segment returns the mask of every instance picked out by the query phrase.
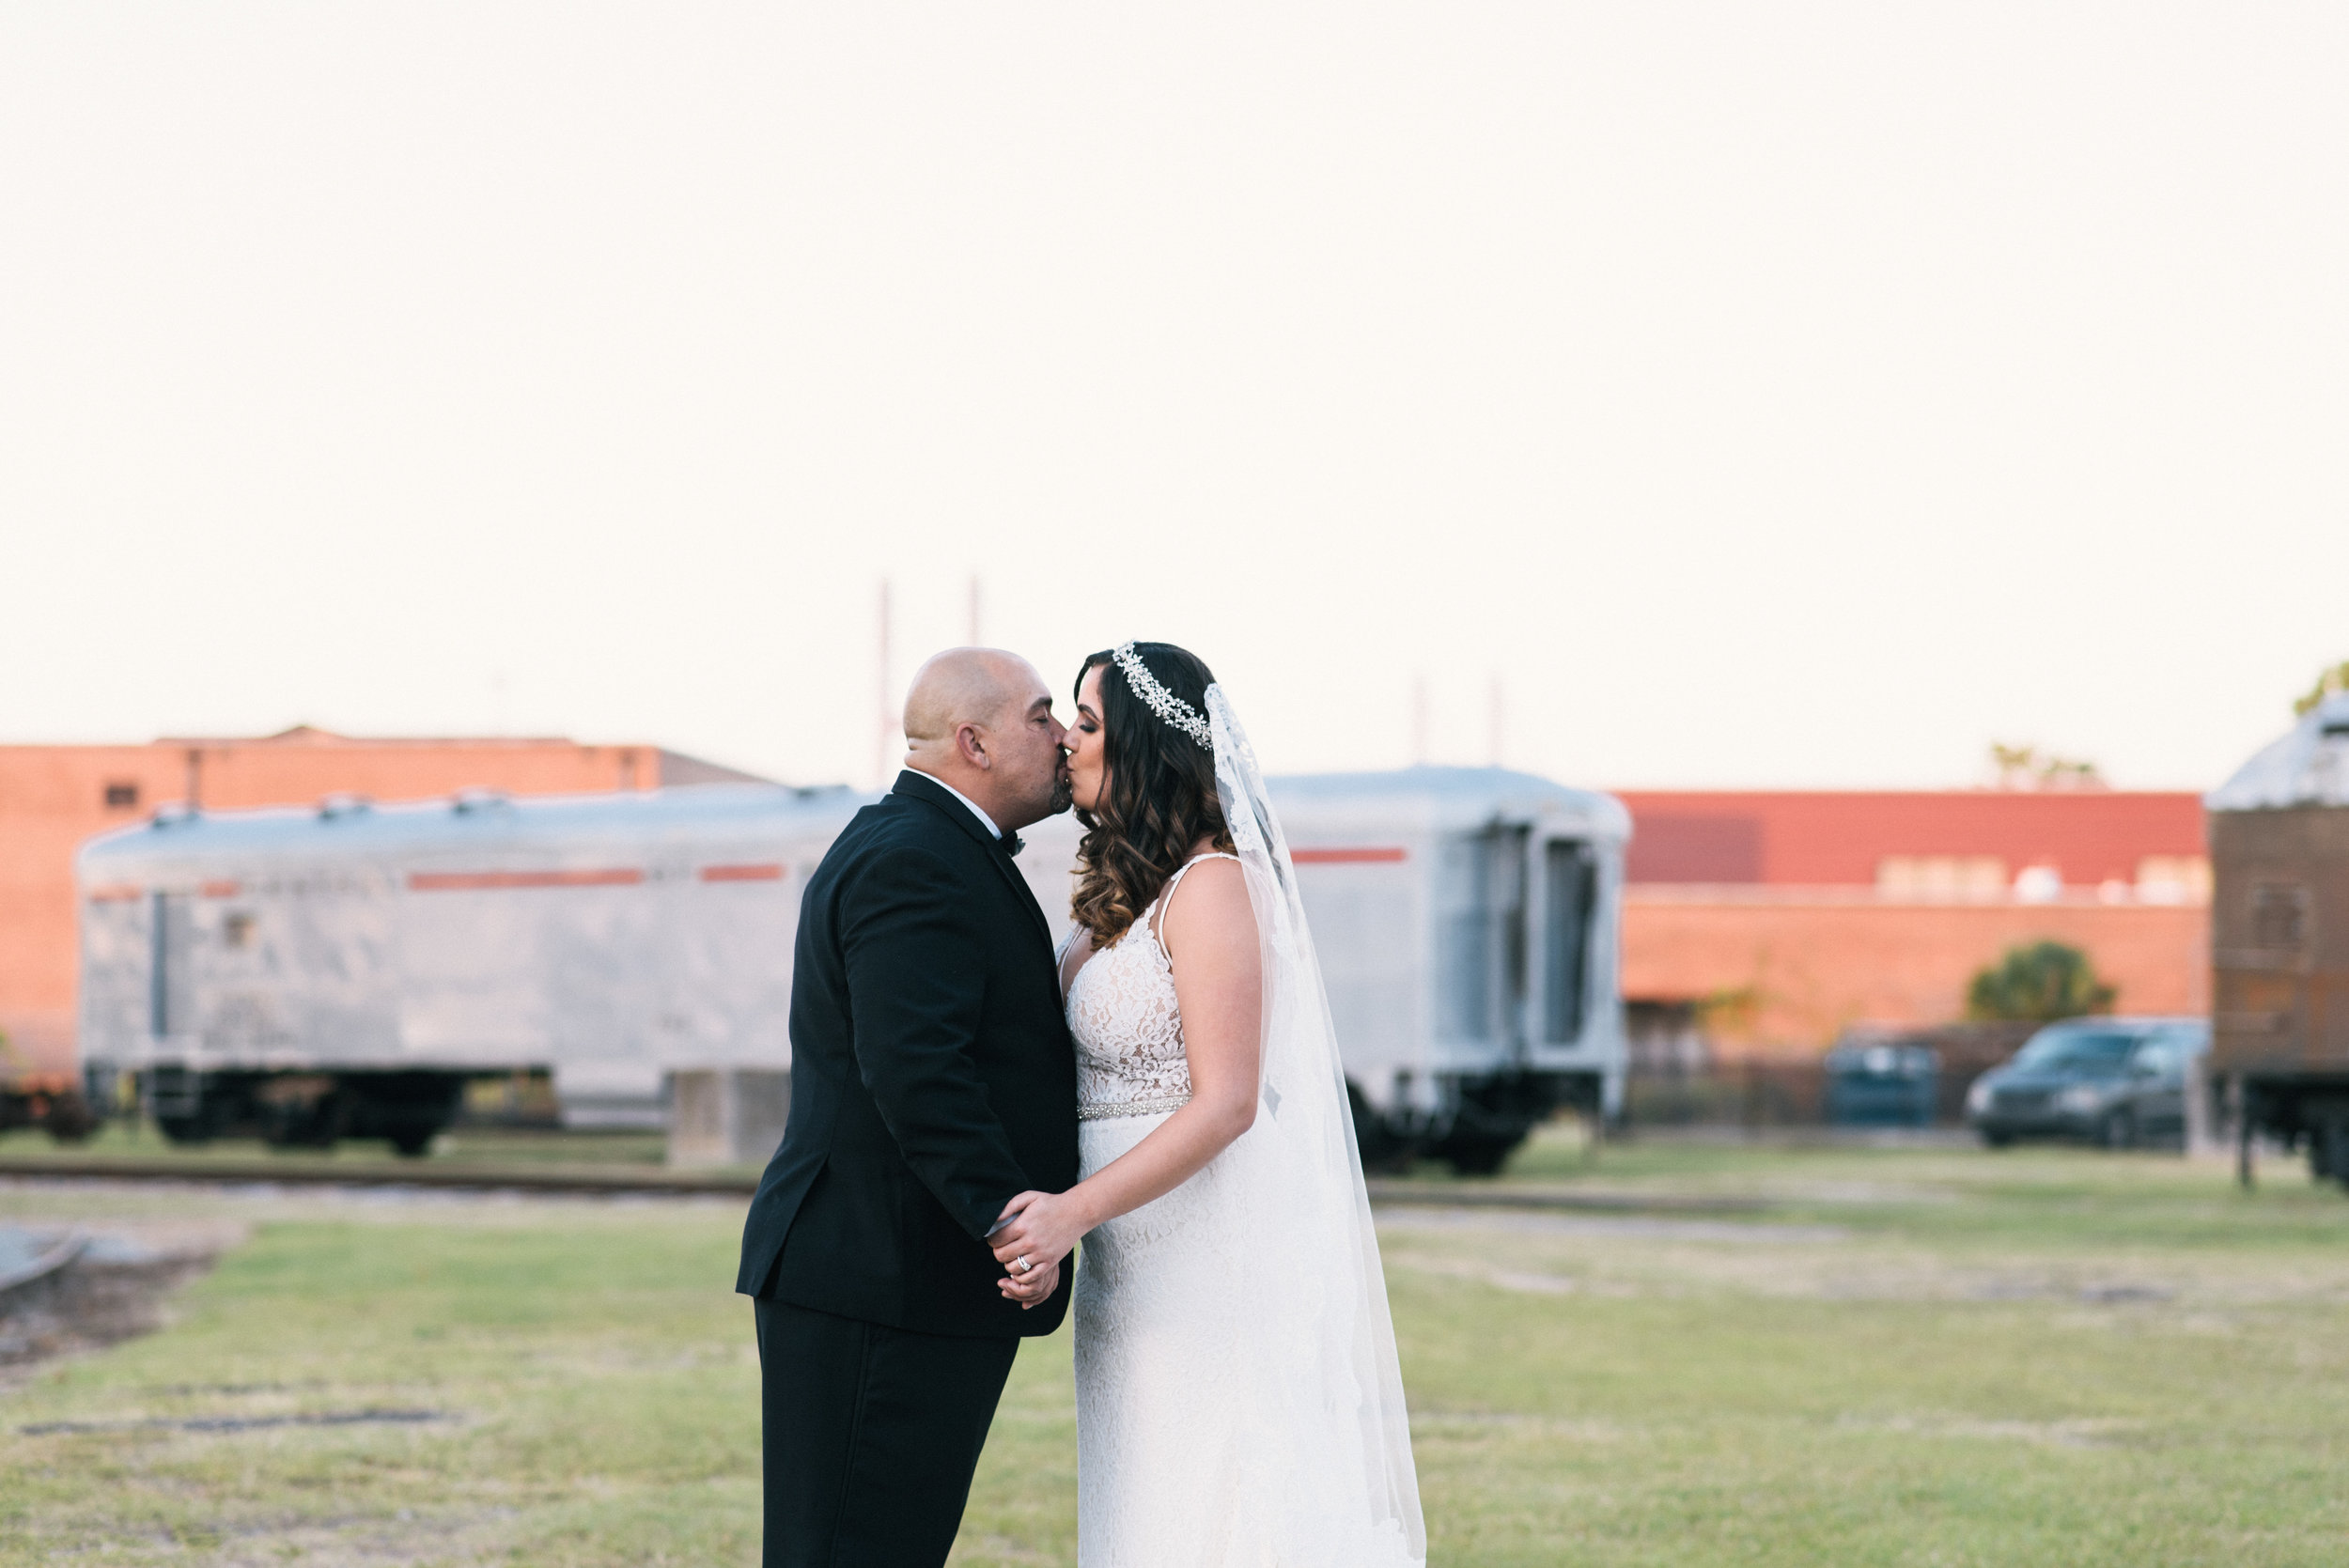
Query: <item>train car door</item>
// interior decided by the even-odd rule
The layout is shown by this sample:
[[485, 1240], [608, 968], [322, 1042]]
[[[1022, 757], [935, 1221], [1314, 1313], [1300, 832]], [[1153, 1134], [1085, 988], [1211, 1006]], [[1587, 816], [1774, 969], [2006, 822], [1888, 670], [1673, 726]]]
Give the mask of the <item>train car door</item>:
[[1452, 837], [1442, 844], [1437, 873], [1439, 1034], [1460, 1059], [1454, 1065], [1486, 1068], [1520, 1057], [1525, 1044], [1531, 952], [1527, 924], [1527, 846], [1532, 831], [1526, 825], [1495, 822], [1478, 831]]
[[1589, 1018], [1595, 927], [1597, 916], [1598, 864], [1595, 848], [1587, 838], [1535, 833], [1528, 848], [1526, 879], [1532, 894], [1527, 919], [1532, 934], [1532, 993], [1529, 1005], [1529, 1034], [1539, 1047], [1556, 1049], [1576, 1048], [1584, 1040]]

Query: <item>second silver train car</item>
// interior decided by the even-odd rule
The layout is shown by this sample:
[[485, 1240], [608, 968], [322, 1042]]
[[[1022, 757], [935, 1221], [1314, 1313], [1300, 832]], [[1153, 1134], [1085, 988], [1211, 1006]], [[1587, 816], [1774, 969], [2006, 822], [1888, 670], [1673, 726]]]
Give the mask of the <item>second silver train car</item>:
[[[379, 1136], [414, 1153], [455, 1115], [468, 1079], [543, 1071], [567, 1103], [652, 1103], [666, 1075], [716, 1068], [789, 1069], [786, 1005], [799, 893], [836, 832], [872, 797], [848, 790], [712, 785], [643, 793], [521, 800], [488, 793], [403, 807], [334, 800], [314, 810], [171, 815], [93, 841], [82, 850], [82, 1052], [94, 1082], [135, 1073], [167, 1134], [187, 1140], [247, 1130], [288, 1144]], [[1379, 1163], [1432, 1153], [1467, 1171], [1491, 1171], [1542, 1117], [1563, 1103], [1612, 1113], [1625, 1068], [1616, 959], [1626, 812], [1614, 800], [1508, 770], [1425, 768], [1278, 779], [1272, 783], [1322, 961], [1366, 1157]], [[1020, 863], [1053, 923], [1065, 931], [1077, 825], [1064, 817], [1030, 829]]]

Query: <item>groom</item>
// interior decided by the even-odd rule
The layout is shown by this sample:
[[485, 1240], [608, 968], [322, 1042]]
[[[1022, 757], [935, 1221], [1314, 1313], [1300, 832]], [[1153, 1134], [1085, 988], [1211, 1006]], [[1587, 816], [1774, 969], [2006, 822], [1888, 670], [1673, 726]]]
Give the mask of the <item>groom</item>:
[[766, 1568], [921, 1568], [944, 1563], [1019, 1338], [1051, 1333], [1068, 1303], [1057, 1266], [1009, 1282], [983, 1239], [1017, 1193], [1069, 1188], [1078, 1177], [1075, 1068], [1046, 920], [1013, 862], [1017, 830], [1068, 808], [1069, 785], [1050, 690], [1028, 662], [1000, 650], [953, 649], [917, 672], [906, 705], [907, 767], [882, 801], [858, 813], [809, 880], [801, 900], [790, 1011], [794, 1091], [787, 1129], [750, 1206], [737, 1290], [754, 1296], [763, 1386]]

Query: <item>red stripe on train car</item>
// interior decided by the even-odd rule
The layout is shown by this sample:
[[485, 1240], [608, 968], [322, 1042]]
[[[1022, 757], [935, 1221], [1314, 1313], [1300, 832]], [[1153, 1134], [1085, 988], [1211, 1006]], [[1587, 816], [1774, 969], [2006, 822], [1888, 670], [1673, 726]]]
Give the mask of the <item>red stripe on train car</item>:
[[213, 880], [201, 883], [199, 890], [201, 895], [208, 898], [234, 898], [241, 893], [241, 884], [234, 880]]
[[87, 894], [89, 903], [98, 904], [120, 902], [135, 902], [145, 897], [144, 890], [136, 886], [117, 885], [94, 889]]
[[640, 885], [646, 878], [641, 869], [609, 869], [603, 870], [456, 873], [412, 873], [407, 880], [411, 892], [466, 891]]
[[778, 863], [715, 865], [704, 867], [699, 873], [701, 880], [708, 882], [780, 881], [784, 876], [784, 867]]
[[1406, 849], [1399, 846], [1377, 846], [1370, 847], [1291, 848], [1292, 862], [1299, 864], [1374, 863], [1392, 863], [1404, 862], [1408, 858]]

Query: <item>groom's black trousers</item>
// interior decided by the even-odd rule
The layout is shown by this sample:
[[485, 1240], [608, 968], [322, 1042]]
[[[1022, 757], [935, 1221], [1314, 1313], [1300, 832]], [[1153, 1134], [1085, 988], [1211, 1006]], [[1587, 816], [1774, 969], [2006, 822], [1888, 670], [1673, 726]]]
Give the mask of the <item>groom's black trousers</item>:
[[983, 1443], [1019, 1343], [1011, 1336], [955, 1337], [910, 1331], [829, 1314], [765, 1297], [754, 1300], [761, 1368], [765, 1500], [764, 1568], [940, 1568], [952, 1547]]

